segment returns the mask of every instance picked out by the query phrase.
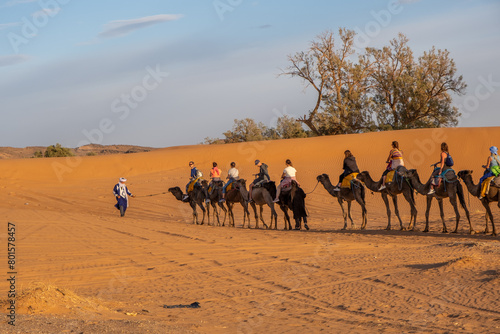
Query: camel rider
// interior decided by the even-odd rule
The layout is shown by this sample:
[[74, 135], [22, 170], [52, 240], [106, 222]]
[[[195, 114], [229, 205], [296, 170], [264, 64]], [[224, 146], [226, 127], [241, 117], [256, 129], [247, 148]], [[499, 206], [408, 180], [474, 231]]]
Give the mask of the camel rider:
[[333, 190], [336, 191], [340, 191], [341, 189], [341, 184], [344, 178], [350, 174], [355, 173], [359, 173], [359, 169], [357, 165], [356, 160], [352, 153], [351, 154], [350, 150], [347, 150], [344, 152], [345, 156], [343, 163], [343, 168], [344, 172], [339, 176], [339, 181], [337, 185]]
[[189, 193], [188, 195], [189, 190], [189, 186], [190, 186], [192, 182], [197, 182], [203, 175], [195, 166], [194, 162], [192, 161], [189, 162], [190, 172], [190, 180], [186, 186], [186, 192], [184, 195], [182, 200], [185, 201], [189, 198]]
[[498, 155], [498, 148], [494, 146], [489, 148], [491, 155], [487, 159], [487, 164], [482, 166], [486, 170], [480, 180], [481, 189], [481, 193], [479, 199], [485, 198], [485, 193], [488, 186], [483, 186], [483, 183], [487, 178], [500, 175], [500, 158]]
[[440, 168], [435, 168], [432, 174], [433, 179], [431, 183], [431, 188], [427, 195], [431, 195], [435, 193], [435, 188], [439, 186], [440, 182], [444, 175], [449, 169], [444, 167], [452, 167], [454, 163], [449, 152], [448, 144], [444, 141], [441, 145], [440, 161], [432, 165], [435, 166], [440, 164]]
[[[210, 178], [211, 180], [209, 185], [209, 189], [211, 189], [211, 187], [213, 192], [213, 183], [215, 181], [221, 181], [221, 177], [220, 179], [221, 174], [221, 170], [217, 167], [217, 163], [215, 162], [213, 162], [213, 167], [210, 171]], [[207, 204], [209, 201], [208, 197], [206, 200]], [[211, 195], [211, 191], [210, 194], [208, 195]]]
[[383, 181], [382, 179], [382, 184], [378, 191], [380, 191], [386, 188], [385, 183], [386, 177], [389, 172], [395, 170], [400, 166], [404, 166], [404, 164], [402, 152], [399, 148], [399, 144], [397, 141], [393, 141], [392, 144], [392, 148], [386, 161], [388, 164], [386, 169], [382, 175]]
[[292, 180], [296, 180], [296, 170], [293, 166], [291, 160], [287, 159], [285, 163], [287, 167], [284, 170], [281, 177], [282, 179], [280, 183], [277, 187], [277, 191], [276, 196], [273, 202], [278, 202], [281, 191], [282, 188], [286, 188], [292, 185]]
[[231, 165], [231, 167], [228, 172], [228, 176], [225, 178], [229, 181], [224, 185], [222, 192], [222, 198], [220, 201], [220, 202], [224, 202], [225, 201], [225, 197], [226, 191], [228, 186], [234, 182], [234, 181], [239, 180], [239, 173], [238, 169], [235, 168], [235, 162], [231, 162], [230, 167]]
[[117, 203], [115, 206], [120, 212], [121, 217], [123, 217], [129, 205], [128, 200], [128, 196], [135, 197], [135, 195], [132, 195], [125, 184], [126, 180], [126, 179], [122, 177], [119, 179], [119, 183], [114, 186], [113, 190], [113, 194], [114, 194], [117, 201]]
[[264, 183], [270, 181], [270, 178], [268, 172], [268, 168], [267, 164], [263, 163], [259, 160], [255, 160], [255, 165], [260, 168], [259, 169], [259, 173], [255, 174], [256, 178], [249, 186], [249, 203], [253, 202], [252, 195], [252, 191], [253, 187], [262, 185]]

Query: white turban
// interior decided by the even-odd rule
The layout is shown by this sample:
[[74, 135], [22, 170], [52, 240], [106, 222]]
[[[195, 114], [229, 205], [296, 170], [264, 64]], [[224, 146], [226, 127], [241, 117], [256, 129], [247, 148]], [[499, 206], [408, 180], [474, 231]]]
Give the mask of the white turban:
[[126, 182], [127, 180], [127, 179], [122, 177], [118, 180], [121, 182]]

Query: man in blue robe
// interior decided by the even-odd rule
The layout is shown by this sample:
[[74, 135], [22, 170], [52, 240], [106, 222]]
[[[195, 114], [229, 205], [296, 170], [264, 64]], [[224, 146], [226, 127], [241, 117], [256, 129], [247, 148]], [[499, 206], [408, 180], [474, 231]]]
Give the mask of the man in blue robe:
[[122, 177], [122, 178], [119, 179], [119, 183], [114, 186], [113, 193], [115, 196], [117, 200], [117, 204], [115, 206], [120, 212], [121, 217], [123, 217], [124, 216], [129, 204], [128, 201], [128, 196], [135, 197], [128, 189], [126, 185], [125, 186], [126, 179]]

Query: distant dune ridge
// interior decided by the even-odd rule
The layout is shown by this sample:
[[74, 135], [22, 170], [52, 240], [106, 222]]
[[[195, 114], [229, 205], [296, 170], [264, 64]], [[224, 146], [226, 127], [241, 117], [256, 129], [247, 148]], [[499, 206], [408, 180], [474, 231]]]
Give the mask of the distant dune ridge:
[[[100, 155], [128, 153], [147, 152], [155, 149], [154, 148], [128, 145], [110, 145], [90, 144], [74, 148], [70, 148], [70, 151], [77, 156], [84, 156], [89, 154]], [[41, 146], [30, 146], [25, 148], [5, 147], [0, 147], [0, 159], [8, 159], [31, 158], [33, 157], [35, 153], [40, 151], [44, 153], [47, 147]]]
[[[500, 146], [499, 127], [485, 128], [456, 128], [411, 130], [234, 144], [181, 146], [136, 153], [35, 159], [0, 159], [0, 214], [6, 231], [8, 221], [16, 224], [18, 319], [15, 330], [23, 332], [58, 332], [76, 330], [87, 332], [163, 332], [240, 333], [277, 332], [372, 332], [374, 327], [385, 332], [473, 333], [498, 331], [500, 246], [498, 237], [483, 234], [469, 235], [464, 213], [457, 234], [442, 234], [437, 202], [432, 205], [430, 233], [401, 231], [394, 215], [392, 232], [383, 230], [387, 224], [386, 211], [379, 194], [366, 193], [368, 217], [367, 231], [359, 231], [361, 215], [359, 205], [353, 204], [353, 217], [358, 229], [341, 231], [343, 220], [338, 202], [320, 185], [314, 190], [317, 175], [326, 173], [334, 183], [342, 171], [343, 152], [348, 148], [356, 157], [360, 170], [368, 170], [374, 179], [380, 178], [393, 140], [399, 141], [407, 168], [416, 168], [423, 180], [431, 174], [430, 164], [438, 162], [441, 142], [447, 142], [457, 170], [470, 169], [477, 184], [492, 145]], [[241, 177], [250, 181], [258, 170], [254, 163], [256, 158], [268, 164], [271, 178], [277, 182], [289, 158], [297, 170], [297, 177], [306, 192], [310, 231], [283, 231], [283, 213], [278, 209], [278, 231], [242, 229], [242, 207], [235, 206], [235, 228], [193, 225], [190, 207], [165, 193], [169, 187], [178, 186], [184, 189], [189, 177], [188, 161], [193, 160], [207, 178], [213, 161], [217, 162], [225, 179], [231, 161], [236, 162]], [[125, 177], [130, 191], [135, 195], [124, 218], [119, 217], [111, 190], [120, 177]], [[476, 231], [484, 231], [484, 210], [478, 199], [465, 195]], [[416, 194], [417, 231], [424, 227], [425, 197]], [[400, 197], [399, 207], [404, 226], [408, 225], [410, 216], [409, 205]], [[444, 200], [445, 219], [449, 229], [454, 226], [454, 213], [448, 200]], [[199, 301], [200, 309], [165, 309], [163, 305], [188, 305]], [[500, 229], [500, 210], [492, 204], [492, 210]], [[0, 291], [7, 291], [9, 282], [0, 280]], [[266, 207], [263, 218], [268, 222], [270, 215]], [[0, 305], [6, 305], [5, 294], [0, 299]], [[251, 211], [251, 227], [256, 225]]]

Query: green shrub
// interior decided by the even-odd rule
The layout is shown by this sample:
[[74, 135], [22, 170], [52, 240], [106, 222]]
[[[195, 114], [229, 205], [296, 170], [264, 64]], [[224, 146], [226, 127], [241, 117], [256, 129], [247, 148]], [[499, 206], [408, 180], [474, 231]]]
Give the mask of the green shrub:
[[67, 157], [72, 156], [74, 155], [69, 148], [62, 147], [58, 142], [54, 147], [54, 145], [48, 146], [45, 152], [44, 156], [47, 157]]

